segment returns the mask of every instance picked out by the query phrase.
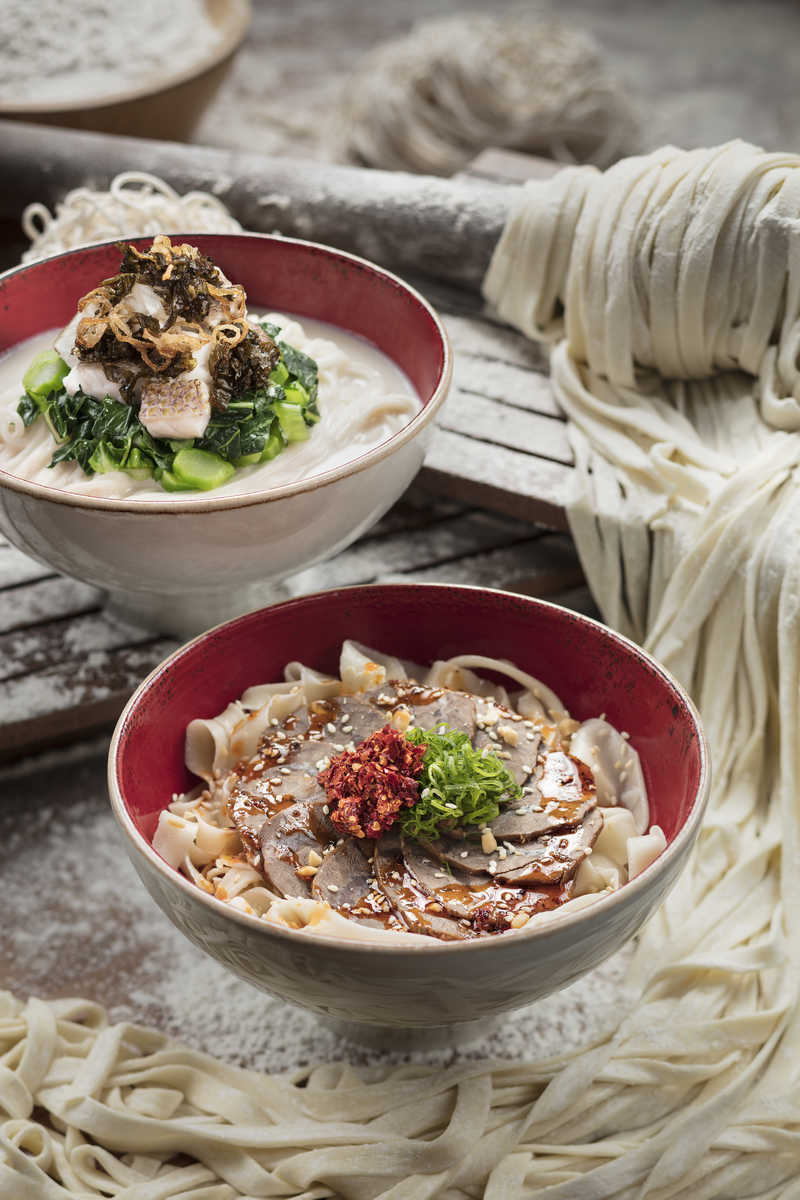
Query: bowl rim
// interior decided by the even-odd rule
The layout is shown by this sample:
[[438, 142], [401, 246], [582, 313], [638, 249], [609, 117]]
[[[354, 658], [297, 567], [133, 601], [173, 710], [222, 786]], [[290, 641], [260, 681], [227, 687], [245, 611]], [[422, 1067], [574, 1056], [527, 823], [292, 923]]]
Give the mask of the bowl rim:
[[260, 614], [311, 600], [368, 590], [427, 589], [449, 592], [490, 594], [528, 603], [534, 607], [566, 612], [578, 621], [593, 628], [646, 662], [683, 700], [695, 727], [700, 763], [700, 775], [690, 811], [675, 836], [656, 859], [638, 875], [612, 893], [599, 895], [597, 900], [574, 912], [556, 910], [545, 922], [531, 921], [511, 936], [446, 942], [435, 938], [409, 943], [387, 939], [387, 946], [374, 940], [343, 939], [305, 927], [295, 930], [245, 914], [201, 890], [177, 870], [169, 865], [136, 827], [124, 801], [117, 779], [116, 765], [121, 738], [129, 715], [141, 697], [180, 658], [191, 653], [203, 640], [222, 629], [253, 618], [254, 612], [220, 623], [184, 644], [158, 664], [134, 691], [119, 718], [110, 741], [107, 764], [109, 796], [112, 809], [132, 849], [189, 898], [268, 937], [275, 935], [297, 947], [310, 944], [352, 954], [429, 955], [475, 952], [488, 947], [517, 946], [521, 940], [541, 943], [573, 922], [578, 928], [601, 918], [615, 908], [630, 906], [647, 892], [658, 876], [668, 874], [670, 867], [690, 849], [698, 834], [709, 798], [711, 778], [710, 754], [700, 715], [688, 692], [662, 664], [630, 639], [589, 616], [537, 597], [474, 585], [422, 582], [418, 583], [369, 583], [325, 590], [298, 597], [255, 611]]
[[[238, 509], [285, 499], [314, 491], [344, 478], [354, 476], [387, 458], [413, 439], [434, 420], [450, 389], [453, 371], [453, 356], [449, 338], [442, 319], [427, 299], [413, 286], [389, 270], [365, 258], [325, 244], [302, 239], [245, 230], [212, 233], [197, 231], [193, 234], [180, 232], [171, 236], [214, 238], [248, 237], [267, 242], [300, 246], [364, 268], [406, 293], [428, 316], [436, 329], [442, 349], [442, 370], [437, 384], [430, 398], [404, 426], [376, 446], [336, 467], [318, 472], [296, 482], [213, 498], [213, 493], [205, 493], [193, 500], [143, 500], [90, 496], [25, 479], [0, 466], [0, 487], [69, 507], [138, 515], [191, 514]], [[136, 234], [126, 238], [113, 238], [87, 244], [29, 263], [20, 264], [0, 273], [0, 284], [31, 268], [87, 251], [118, 244], [122, 240], [136, 241], [149, 236]]]
[[[187, 65], [156, 84], [135, 84], [117, 91], [109, 91], [104, 94], [95, 93], [87, 100], [65, 95], [47, 100], [29, 101], [0, 101], [0, 116], [31, 117], [52, 114], [88, 113], [157, 97], [197, 78], [224, 62], [241, 45], [252, 19], [251, 0], [225, 0], [222, 4], [209, 0], [205, 0], [206, 18], [217, 30], [218, 36], [214, 43]], [[221, 22], [212, 18], [212, 11], [222, 18]]]

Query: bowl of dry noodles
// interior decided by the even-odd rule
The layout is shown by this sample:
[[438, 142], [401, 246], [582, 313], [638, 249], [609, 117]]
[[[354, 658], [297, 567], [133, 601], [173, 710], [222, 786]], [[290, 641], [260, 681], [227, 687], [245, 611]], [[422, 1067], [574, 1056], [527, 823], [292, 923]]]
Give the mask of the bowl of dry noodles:
[[679, 877], [699, 828], [709, 786], [709, 761], [697, 712], [677, 682], [638, 646], [583, 615], [526, 596], [461, 586], [386, 584], [349, 588], [302, 597], [223, 624], [172, 654], [136, 691], [119, 721], [108, 758], [111, 802], [135, 868], [158, 905], [185, 936], [253, 985], [333, 1019], [358, 1025], [426, 1030], [481, 1021], [557, 990], [598, 964], [632, 936]]

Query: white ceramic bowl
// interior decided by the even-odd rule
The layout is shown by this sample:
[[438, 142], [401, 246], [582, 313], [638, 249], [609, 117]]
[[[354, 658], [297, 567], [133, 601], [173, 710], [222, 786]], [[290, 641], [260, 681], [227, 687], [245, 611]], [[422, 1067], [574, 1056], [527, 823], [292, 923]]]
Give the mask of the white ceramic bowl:
[[[244, 284], [250, 306], [319, 319], [366, 338], [404, 370], [419, 393], [423, 409], [390, 439], [343, 465], [295, 483], [234, 496], [165, 494], [163, 502], [86, 497], [22, 479], [0, 468], [0, 527], [18, 548], [58, 570], [107, 590], [114, 610], [131, 621], [185, 637], [268, 601], [265, 586], [341, 550], [374, 523], [401, 495], [422, 464], [437, 412], [446, 397], [451, 375], [451, 357], [443, 324], [425, 300], [397, 277], [355, 256], [311, 243], [256, 234], [180, 234], [214, 260], [230, 278]], [[49, 328], [63, 326], [74, 313], [79, 297], [118, 269], [119, 245], [110, 241], [0, 274], [0, 353]], [[149, 239], [133, 239], [135, 245], [149, 245]]]
[[[251, 984], [348, 1025], [424, 1030], [479, 1023], [557, 990], [604, 960], [636, 932], [677, 879], [699, 830], [710, 782], [707, 752], [697, 712], [678, 684], [652, 659], [632, 643], [582, 615], [525, 596], [457, 586], [388, 584], [343, 589], [301, 598], [243, 617], [207, 633], [172, 655], [139, 686], [119, 720], [108, 755], [111, 804], [124, 833], [129, 856], [148, 891], [172, 922], [194, 943]], [[509, 658], [556, 689], [579, 721], [604, 712], [617, 728], [626, 730], [642, 761], [653, 822], [663, 827], [668, 845], [661, 855], [631, 882], [587, 908], [512, 932], [461, 942], [404, 943], [387, 937], [385, 945], [339, 940], [307, 929], [295, 932], [238, 912], [203, 892], [161, 858], [150, 844], [159, 814], [173, 796], [194, 784], [183, 762], [184, 728], [193, 717], [212, 717], [252, 684], [279, 679], [284, 662], [297, 659], [335, 673], [341, 642], [352, 636], [376, 649], [423, 663], [466, 651]]]

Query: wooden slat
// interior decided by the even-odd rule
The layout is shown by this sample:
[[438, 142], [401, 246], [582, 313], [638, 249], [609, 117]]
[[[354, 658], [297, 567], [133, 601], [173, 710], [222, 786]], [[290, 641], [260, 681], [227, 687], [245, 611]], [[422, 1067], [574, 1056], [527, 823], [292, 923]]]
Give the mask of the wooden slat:
[[143, 646], [114, 651], [93, 651], [82, 659], [25, 675], [4, 684], [2, 705], [3, 721], [0, 730], [0, 762], [80, 736], [87, 736], [105, 729], [117, 718], [130, 694], [145, 675], [175, 647], [175, 643], [160, 638]]
[[4, 634], [46, 621], [81, 614], [98, 608], [102, 600], [102, 593], [85, 583], [62, 576], [51, 576], [34, 582], [0, 590], [0, 634]]
[[53, 570], [36, 562], [12, 546], [7, 544], [0, 546], [0, 588], [10, 587], [40, 579], [54, 574]]
[[415, 577], [418, 572], [428, 567], [454, 562], [466, 556], [503, 545], [513, 545], [530, 537], [530, 529], [522, 522], [512, 521], [494, 514], [476, 511], [437, 522], [426, 529], [411, 532], [404, 531], [385, 537], [367, 536], [329, 561], [315, 566], [292, 577], [285, 585], [287, 595], [299, 595], [322, 589], [371, 582], [388, 574], [409, 573]]
[[460, 353], [455, 360], [453, 382], [456, 390], [480, 396], [490, 401], [518, 407], [563, 421], [564, 417], [556, 401], [547, 378], [530, 370], [508, 363], [487, 359], [481, 356]]
[[563, 531], [568, 529], [565, 507], [572, 481], [572, 467], [499, 446], [489, 454], [483, 442], [444, 429], [436, 431], [421, 474], [422, 481], [434, 491], [459, 500], [470, 499], [474, 502], [517, 518]]
[[[445, 404], [438, 421], [439, 428], [476, 439], [488, 447], [497, 446], [518, 450], [530, 455], [572, 466], [573, 457], [564, 422], [559, 419], [541, 415], [511, 404], [503, 404], [457, 388]], [[487, 453], [492, 456], [493, 452], [490, 448]]]
[[[419, 569], [414, 572], [414, 581], [466, 584], [476, 586], [506, 589], [544, 597], [571, 591], [583, 585], [584, 576], [571, 539], [561, 533], [536, 536], [509, 546], [477, 553], [458, 560]], [[407, 575], [388, 573], [379, 577], [382, 582], [406, 581]]]
[[477, 297], [472, 298], [471, 311], [466, 314], [451, 310], [452, 292], [440, 293], [438, 301], [433, 299], [436, 293], [431, 285], [428, 289], [432, 294], [432, 302], [437, 303], [443, 312], [443, 321], [455, 353], [456, 366], [460, 357], [464, 354], [482, 358], [491, 363], [502, 362], [547, 376], [548, 370], [547, 356], [542, 347], [526, 338], [520, 333], [504, 325], [491, 321]]
[[80, 662], [85, 656], [95, 651], [112, 651], [152, 641], [153, 635], [142, 630], [137, 630], [117, 622], [102, 612], [91, 612], [87, 614], [66, 616], [24, 629], [0, 635], [0, 685], [13, 678], [64, 663]]

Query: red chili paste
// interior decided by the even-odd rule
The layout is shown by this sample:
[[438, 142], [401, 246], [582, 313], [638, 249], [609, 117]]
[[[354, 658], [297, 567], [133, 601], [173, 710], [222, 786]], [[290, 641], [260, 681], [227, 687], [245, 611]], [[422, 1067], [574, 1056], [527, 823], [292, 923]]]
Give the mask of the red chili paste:
[[422, 771], [426, 744], [414, 745], [388, 723], [380, 730], [373, 732], [352, 751], [345, 751], [330, 760], [329, 766], [318, 774], [317, 781], [325, 790], [330, 806], [330, 820], [339, 832], [358, 838], [375, 838], [392, 826], [402, 808], [412, 806], [419, 797], [418, 779]]

